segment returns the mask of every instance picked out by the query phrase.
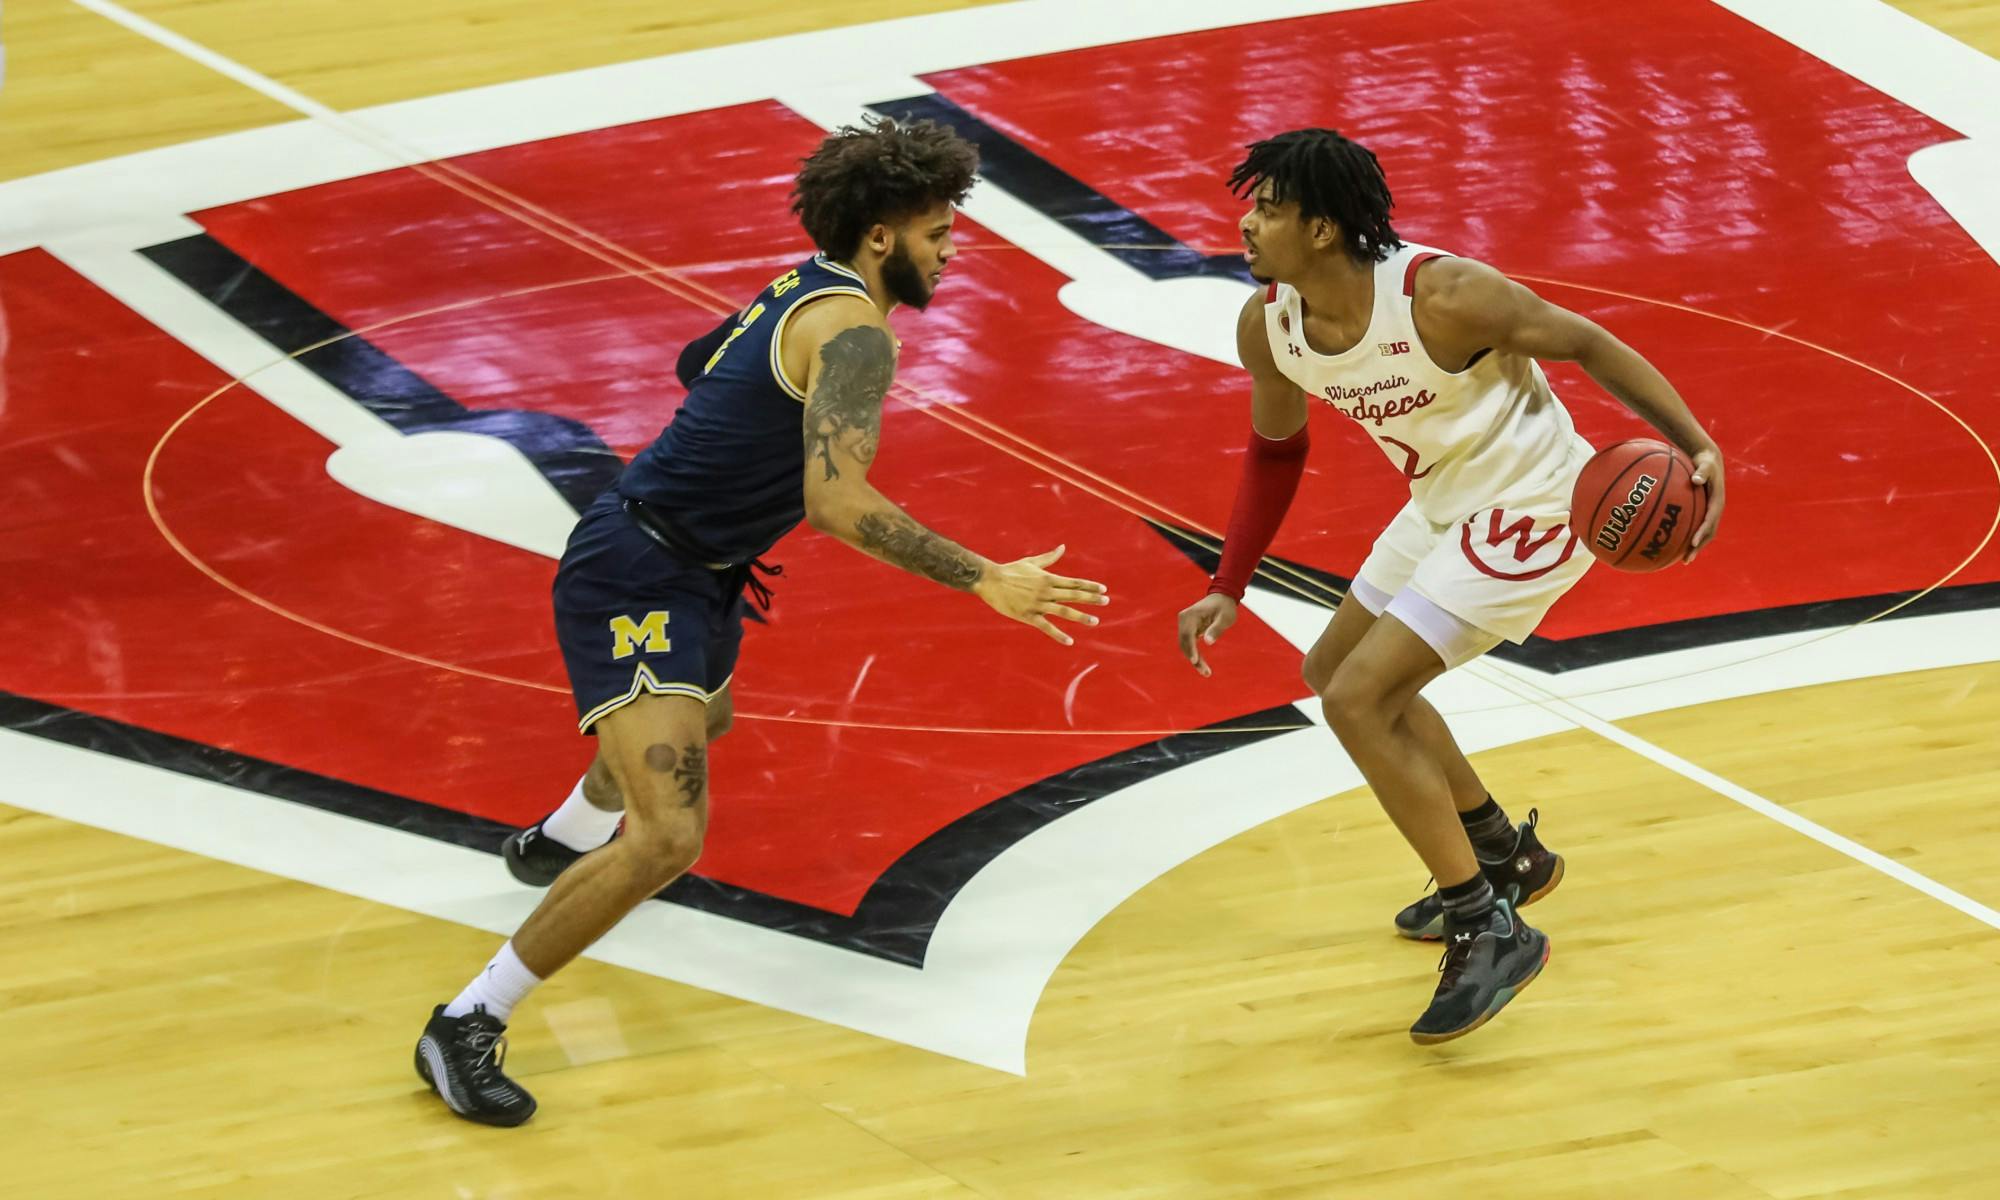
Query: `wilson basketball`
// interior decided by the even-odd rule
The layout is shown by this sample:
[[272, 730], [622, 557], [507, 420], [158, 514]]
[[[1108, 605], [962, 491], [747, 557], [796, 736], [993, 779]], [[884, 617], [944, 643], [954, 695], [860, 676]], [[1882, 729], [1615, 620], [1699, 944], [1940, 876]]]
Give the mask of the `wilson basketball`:
[[1706, 488], [1692, 483], [1693, 463], [1687, 455], [1673, 447], [1653, 439], [1632, 439], [1607, 447], [1593, 456], [1580, 473], [1572, 494], [1572, 523], [1595, 557], [1618, 569], [1635, 572], [1653, 572], [1679, 561], [1706, 514]]

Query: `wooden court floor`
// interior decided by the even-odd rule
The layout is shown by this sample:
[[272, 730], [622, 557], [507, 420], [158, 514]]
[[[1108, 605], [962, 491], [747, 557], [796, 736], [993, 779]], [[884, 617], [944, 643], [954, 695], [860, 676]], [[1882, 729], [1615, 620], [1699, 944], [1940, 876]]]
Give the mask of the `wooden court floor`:
[[[1026, 1077], [1018, 1077], [585, 959], [543, 988], [516, 1024], [510, 1067], [543, 1096], [544, 1114], [518, 1132], [454, 1122], [416, 1086], [406, 1058], [422, 1008], [492, 951], [491, 934], [0, 804], [0, 1132], [9, 1196], [34, 1197], [873, 1197], [1495, 1197], [1881, 1200], [1992, 1197], [2000, 1168], [2000, 939], [1992, 928], [1595, 734], [1578, 730], [1477, 755], [1495, 794], [1529, 794], [1559, 820], [1577, 871], [1559, 896], [1568, 931], [1532, 1001], [1544, 1018], [1417, 1056], [1394, 1024], [1328, 1014], [1403, 1013], [1434, 965], [1435, 951], [1386, 938], [1386, 918], [1423, 880], [1366, 792], [1341, 793], [1234, 839], [1157, 880], [1097, 926], [1060, 967], [1037, 1008]], [[1999, 906], [2000, 661], [1782, 691], [1631, 718], [1620, 727], [1987, 905]], [[137, 0], [126, 7], [335, 108], [351, 108], [733, 41], [959, 7], [948, 0], [858, 0], [772, 5], [324, 0]], [[14, 0], [5, 7], [0, 180], [291, 118], [273, 102], [68, 0]], [[1897, 6], [1990, 54], [2000, 54], [2000, 1], [1900, 0]]]

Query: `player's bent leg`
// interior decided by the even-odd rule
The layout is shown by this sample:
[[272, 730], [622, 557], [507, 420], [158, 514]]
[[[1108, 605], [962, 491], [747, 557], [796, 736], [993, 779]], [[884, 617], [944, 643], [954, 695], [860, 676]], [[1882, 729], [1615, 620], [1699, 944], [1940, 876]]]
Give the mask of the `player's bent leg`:
[[503, 1071], [506, 1023], [516, 1003], [599, 938], [628, 913], [690, 867], [699, 855], [707, 819], [706, 718], [702, 701], [684, 696], [645, 694], [598, 719], [601, 760], [627, 806], [627, 835], [583, 856], [558, 878], [530, 918], [456, 1000], [436, 1008], [416, 1046], [416, 1071], [457, 1115], [481, 1123], [511, 1126], [525, 1122], [537, 1108], [533, 1098]]
[[1421, 688], [1446, 670], [1447, 659], [1392, 612], [1377, 620], [1343, 661], [1322, 696], [1328, 721], [1375, 791], [1379, 802], [1441, 884], [1447, 946], [1433, 1000], [1409, 1031], [1413, 1040], [1426, 1044], [1458, 1038], [1486, 1023], [1538, 974], [1550, 950], [1545, 936], [1522, 923], [1507, 900], [1498, 898], [1482, 871], [1452, 802], [1452, 788], [1444, 770], [1413, 730], [1408, 714]]
[[[1324, 696], [1338, 667], [1391, 603], [1391, 599], [1358, 577], [1321, 636], [1307, 653], [1302, 668], [1303, 679], [1316, 695]], [[1414, 698], [1405, 712], [1413, 730], [1443, 769], [1451, 788], [1454, 805], [1461, 812], [1477, 808], [1488, 800], [1487, 791], [1436, 710], [1420, 695]]]
[[560, 877], [512, 941], [523, 963], [543, 980], [578, 955], [636, 907], [692, 867], [700, 852], [707, 822], [706, 712], [702, 700], [685, 696], [644, 694], [599, 719], [595, 726], [601, 753], [626, 802], [624, 834], [605, 846], [584, 856]]
[[[586, 853], [610, 841], [624, 815], [625, 800], [601, 751], [568, 799], [556, 811], [534, 825], [510, 835], [502, 844], [502, 857], [510, 873], [519, 883], [545, 888]], [[711, 745], [732, 728], [734, 713], [731, 687], [728, 683], [708, 700], [705, 710], [706, 741]]]
[[[1520, 908], [1547, 895], [1562, 879], [1563, 861], [1543, 847], [1537, 835], [1538, 813], [1530, 811], [1529, 820], [1517, 826], [1491, 797], [1435, 710], [1418, 696], [1407, 713], [1413, 728], [1444, 765], [1453, 791], [1453, 802], [1483, 870], [1498, 894]], [[1384, 610], [1419, 635], [1451, 669], [1485, 653], [1503, 640], [1446, 610], [1420, 592], [1408, 588], [1389, 603]], [[1444, 899], [1435, 889], [1395, 914], [1394, 931], [1411, 940], [1436, 940], [1444, 935]]]
[[1406, 715], [1421, 688], [1444, 671], [1445, 665], [1433, 649], [1397, 619], [1377, 618], [1343, 659], [1321, 694], [1325, 718], [1377, 795], [1377, 799], [1435, 877], [1445, 881], [1471, 878], [1477, 870], [1470, 845], [1456, 816], [1444, 767], [1416, 735]]
[[[1358, 576], [1320, 638], [1308, 652], [1302, 666], [1302, 678], [1315, 693], [1324, 695], [1341, 664], [1393, 601], [1389, 595]], [[1462, 824], [1470, 814], [1491, 803], [1485, 788], [1435, 709], [1419, 695], [1406, 706], [1405, 717], [1421, 744], [1443, 770], [1450, 787], [1454, 807], [1461, 815]], [[1401, 936], [1415, 940], [1435, 940], [1443, 935], [1443, 901], [1433, 889], [1395, 914], [1394, 927]], [[1502, 850], [1512, 853], [1512, 844]]]

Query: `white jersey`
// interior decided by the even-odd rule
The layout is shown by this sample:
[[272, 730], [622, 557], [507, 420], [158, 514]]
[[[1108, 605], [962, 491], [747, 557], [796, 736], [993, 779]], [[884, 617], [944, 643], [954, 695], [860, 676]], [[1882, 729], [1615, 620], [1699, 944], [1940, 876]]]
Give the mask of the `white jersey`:
[[1537, 363], [1528, 358], [1483, 350], [1465, 370], [1449, 373], [1432, 361], [1414, 327], [1413, 304], [1417, 266], [1445, 252], [1406, 244], [1374, 267], [1374, 304], [1369, 326], [1354, 346], [1339, 355], [1321, 355], [1306, 343], [1300, 295], [1290, 285], [1272, 284], [1266, 290], [1265, 318], [1271, 350], [1279, 370], [1309, 396], [1329, 404], [1360, 424], [1409, 482], [1413, 506], [1432, 523], [1450, 524], [1510, 496], [1564, 487], [1591, 454]]

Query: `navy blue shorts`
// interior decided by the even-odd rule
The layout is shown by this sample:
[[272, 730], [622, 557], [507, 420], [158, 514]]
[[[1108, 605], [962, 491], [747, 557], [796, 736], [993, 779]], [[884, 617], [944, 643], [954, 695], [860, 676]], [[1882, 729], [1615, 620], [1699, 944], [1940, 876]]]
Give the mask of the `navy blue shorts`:
[[574, 529], [558, 567], [553, 592], [556, 631], [584, 733], [607, 714], [645, 694], [678, 695], [706, 701], [722, 690], [733, 673], [741, 644], [744, 609], [740, 574], [689, 562], [654, 541], [624, 509], [614, 487], [588, 509]]

